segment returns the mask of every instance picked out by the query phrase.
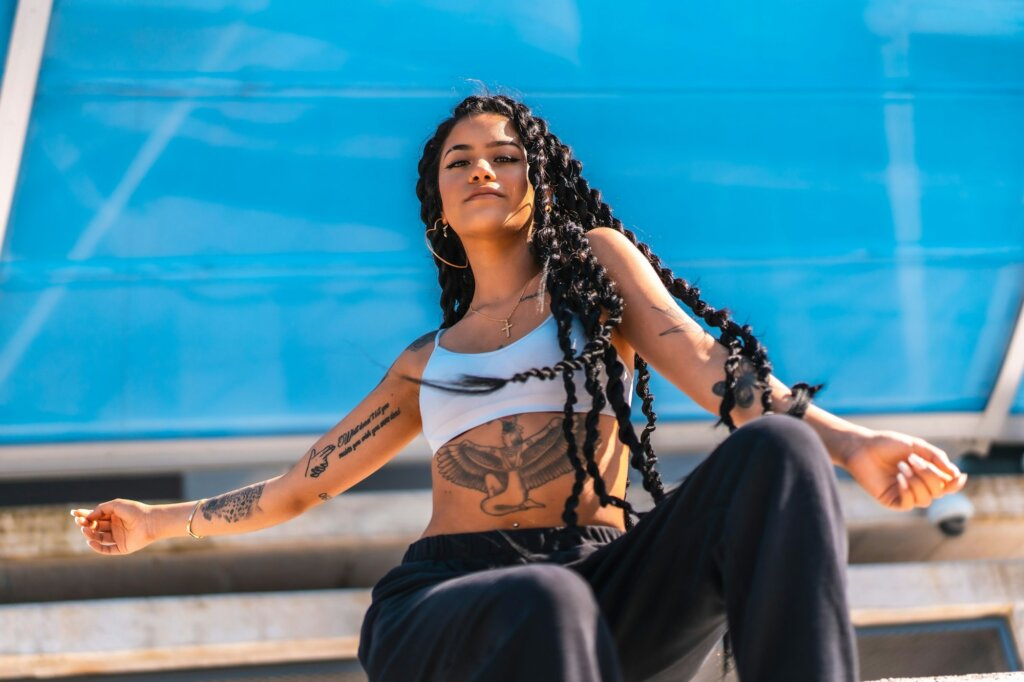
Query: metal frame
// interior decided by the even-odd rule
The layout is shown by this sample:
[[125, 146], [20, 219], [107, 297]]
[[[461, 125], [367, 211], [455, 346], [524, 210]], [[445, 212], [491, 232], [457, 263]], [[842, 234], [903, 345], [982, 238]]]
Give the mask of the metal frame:
[[29, 123], [52, 10], [52, 0], [19, 0], [11, 32], [2, 83], [0, 87], [0, 254], [2, 256], [4, 243], [22, 158], [25, 139]]
[[[993, 441], [1002, 439], [1006, 424], [1011, 421], [1010, 413], [1024, 373], [1024, 298], [1022, 298], [1012, 334], [994, 386], [985, 409], [980, 418], [973, 447], [981, 454], [987, 454]], [[1012, 442], [1024, 442], [1020, 429], [1016, 429], [1016, 438], [1008, 438]]]

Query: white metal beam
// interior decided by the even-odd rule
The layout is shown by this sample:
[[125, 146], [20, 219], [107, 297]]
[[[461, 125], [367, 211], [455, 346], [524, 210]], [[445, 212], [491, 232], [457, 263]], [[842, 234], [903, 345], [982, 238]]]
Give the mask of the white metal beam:
[[9, 43], [2, 83], [0, 87], [0, 254], [2, 254], [4, 241], [15, 191], [44, 48], [52, 9], [52, 0], [19, 0]]
[[[307, 435], [82, 442], [0, 446], [0, 480], [15, 480], [182, 472], [272, 466], [288, 466], [295, 463], [323, 434], [311, 433]], [[981, 415], [977, 413], [846, 415], [848, 421], [873, 429], [899, 431], [923, 438], [945, 449], [951, 457], [958, 457], [973, 446], [972, 434], [978, 433]], [[702, 455], [709, 453], [729, 434], [724, 426], [713, 430], [710, 419], [677, 423], [660, 423], [652, 436], [652, 443], [658, 456]], [[431, 461], [431, 451], [421, 435], [398, 455], [397, 462]], [[1024, 416], [1002, 420], [999, 439], [1012, 442], [1024, 442]]]
[[980, 454], [986, 454], [992, 442], [1000, 438], [1009, 419], [1014, 400], [1018, 392], [1024, 368], [1024, 297], [1022, 297], [1015, 325], [994, 386], [978, 426], [977, 437], [974, 447]]

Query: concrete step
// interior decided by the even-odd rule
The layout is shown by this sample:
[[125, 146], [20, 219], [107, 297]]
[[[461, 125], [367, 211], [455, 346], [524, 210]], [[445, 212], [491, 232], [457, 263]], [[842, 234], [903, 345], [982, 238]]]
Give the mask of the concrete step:
[[[408, 544], [420, 535], [430, 516], [430, 490], [348, 492], [288, 523], [254, 533], [206, 538], [201, 541], [185, 538], [161, 542], [135, 554], [112, 561], [90, 551], [68, 513], [68, 508], [93, 504], [0, 508], [0, 603], [140, 596], [358, 587], [371, 587], [390, 567], [398, 563]], [[1024, 476], [974, 476], [963, 493], [976, 512], [962, 535], [951, 537], [939, 530], [922, 511], [896, 512], [882, 508], [851, 480], [840, 480], [839, 488], [849, 534], [850, 564], [1024, 558]], [[641, 511], [652, 507], [649, 497], [637, 493], [634, 502]]]
[[[355, 658], [362, 619], [371, 597], [368, 589], [327, 590], [71, 601], [0, 606], [0, 679], [174, 669]], [[1007, 618], [1019, 651], [1024, 638], [1024, 560], [851, 565], [848, 596], [854, 625], [861, 626], [987, 617]], [[720, 648], [705, 661], [709, 674], [717, 669]]]
[[136, 672], [346, 658], [355, 658], [361, 621], [371, 599], [367, 589], [89, 600], [0, 606], [0, 679]]

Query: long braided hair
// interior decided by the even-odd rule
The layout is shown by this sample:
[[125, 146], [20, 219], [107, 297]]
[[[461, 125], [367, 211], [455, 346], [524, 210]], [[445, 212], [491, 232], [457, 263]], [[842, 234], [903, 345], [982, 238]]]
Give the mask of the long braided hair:
[[[772, 368], [763, 345], [752, 335], [750, 325], [736, 325], [725, 309], [717, 310], [700, 299], [700, 290], [666, 268], [656, 255], [614, 216], [610, 207], [582, 176], [582, 164], [527, 105], [506, 95], [471, 95], [456, 105], [451, 116], [440, 123], [425, 145], [418, 167], [417, 196], [421, 203], [421, 218], [427, 227], [434, 226], [442, 211], [437, 170], [442, 146], [454, 126], [466, 117], [488, 113], [505, 116], [515, 128], [527, 153], [528, 176], [537, 196], [529, 249], [541, 269], [541, 293], [549, 291], [563, 359], [552, 366], [528, 369], [506, 378], [465, 375], [458, 382], [444, 383], [413, 379], [422, 384], [459, 393], [490, 393], [510, 383], [561, 378], [566, 391], [562, 429], [575, 473], [573, 489], [566, 501], [562, 517], [567, 526], [578, 526], [576, 509], [587, 476], [592, 477], [601, 506], [613, 505], [623, 509], [626, 531], [634, 527], [632, 516], [641, 517], [625, 499], [609, 494], [594, 457], [599, 413], [609, 401], [617, 418], [619, 440], [630, 449], [630, 464], [640, 472], [643, 487], [659, 505], [666, 495], [650, 440], [656, 421], [647, 363], [637, 354], [634, 358], [637, 386], [647, 424], [638, 436], [632, 425], [623, 382], [624, 367], [611, 340], [611, 331], [622, 321], [623, 303], [608, 275], [591, 251], [586, 232], [598, 226], [610, 227], [624, 234], [648, 260], [669, 292], [692, 309], [704, 322], [723, 331], [717, 341], [727, 348], [724, 389], [716, 427], [724, 423], [731, 433], [737, 428], [729, 414], [736, 402], [737, 373], [745, 357], [756, 370], [756, 387], [764, 389], [761, 399], [764, 414], [771, 411], [772, 401], [768, 381]], [[449, 328], [465, 316], [475, 292], [472, 268], [454, 268], [435, 257], [441, 290], [442, 328]], [[577, 396], [573, 373], [582, 372], [593, 404], [585, 417], [586, 435], [581, 446], [577, 443], [572, 423]], [[469, 262], [457, 237], [444, 237], [435, 229], [430, 237], [432, 249], [445, 260], [460, 264]], [[787, 414], [802, 418], [812, 398], [824, 386], [799, 383], [791, 387], [793, 403]], [[577, 355], [573, 351], [569, 333], [574, 318], [581, 322], [588, 342]], [[730, 644], [728, 630], [724, 638], [723, 676], [729, 670]], [[607, 383], [602, 393], [599, 376], [602, 369], [607, 368]], [[603, 309], [609, 313], [604, 324], [599, 321]]]

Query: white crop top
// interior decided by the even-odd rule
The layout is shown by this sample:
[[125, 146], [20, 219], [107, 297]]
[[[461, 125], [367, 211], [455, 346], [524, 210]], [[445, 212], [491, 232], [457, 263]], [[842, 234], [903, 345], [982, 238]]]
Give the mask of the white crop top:
[[[434, 454], [451, 439], [475, 426], [506, 415], [531, 412], [563, 412], [566, 399], [564, 380], [559, 376], [551, 381], [533, 377], [522, 383], [512, 382], [489, 394], [477, 395], [458, 394], [424, 385], [420, 386], [419, 401], [423, 432]], [[439, 340], [444, 330], [439, 329], [434, 341], [434, 349], [423, 370], [422, 379], [444, 383], [456, 381], [463, 374], [507, 378], [515, 373], [537, 367], [553, 366], [564, 358], [557, 339], [557, 323], [550, 313], [538, 327], [507, 346], [489, 352], [471, 353], [456, 353], [440, 347]], [[575, 412], [588, 412], [593, 402], [585, 387], [585, 376], [582, 371], [575, 371], [573, 377], [576, 387]], [[578, 354], [587, 342], [581, 321], [573, 317], [571, 340], [573, 350]], [[627, 403], [631, 405], [633, 389], [629, 370], [623, 362], [623, 388]], [[598, 377], [603, 392], [607, 380], [607, 371], [603, 368]], [[610, 403], [606, 403], [600, 413], [615, 415]]]

